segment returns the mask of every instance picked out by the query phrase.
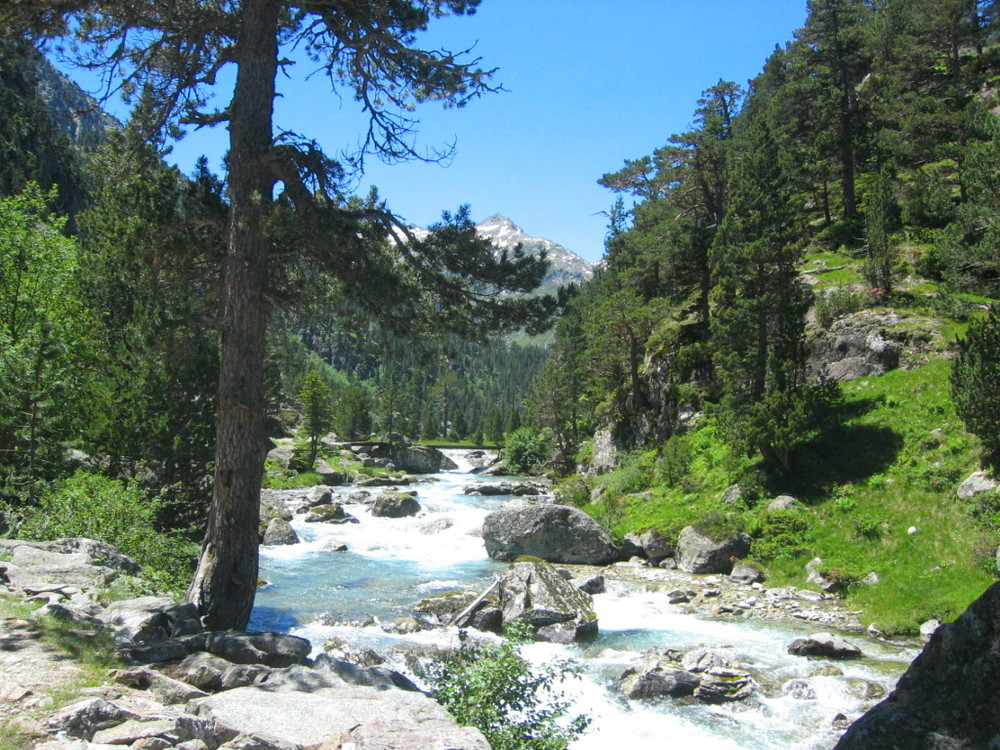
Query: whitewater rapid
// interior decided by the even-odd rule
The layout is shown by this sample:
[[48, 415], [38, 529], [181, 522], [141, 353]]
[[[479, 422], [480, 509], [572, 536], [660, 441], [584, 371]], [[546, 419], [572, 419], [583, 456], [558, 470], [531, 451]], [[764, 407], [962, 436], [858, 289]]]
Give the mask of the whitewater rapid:
[[[572, 745], [573, 750], [602, 750], [624, 741], [631, 750], [661, 750], [666, 741], [708, 750], [822, 749], [831, 747], [839, 734], [833, 723], [839, 715], [853, 720], [892, 686], [916, 653], [914, 644], [894, 644], [850, 636], [865, 651], [865, 659], [836, 663], [836, 670], [818, 668], [825, 663], [789, 656], [786, 645], [806, 631], [789, 626], [731, 619], [718, 620], [688, 615], [657, 592], [618, 581], [609, 581], [607, 592], [593, 596], [601, 633], [594, 642], [569, 646], [541, 643], [526, 646], [523, 653], [534, 662], [573, 657], [583, 665], [583, 677], [564, 686], [576, 712], [591, 716], [591, 730]], [[417, 517], [395, 519], [372, 517], [365, 506], [348, 503], [344, 508], [360, 521], [356, 524], [305, 523], [298, 516], [291, 523], [302, 540], [298, 545], [261, 548], [261, 576], [270, 583], [259, 592], [250, 627], [308, 637], [318, 653], [329, 636], [338, 635], [389, 656], [390, 666], [407, 672], [404, 650], [457, 645], [456, 629], [429, 630], [403, 636], [384, 633], [381, 624], [410, 613], [420, 598], [458, 589], [483, 590], [506, 566], [488, 559], [479, 532], [485, 515], [511, 498], [463, 495], [462, 487], [474, 478], [461, 452], [448, 452], [459, 468], [413, 486], [423, 510]], [[640, 661], [645, 649], [686, 651], [701, 646], [720, 649], [751, 672], [760, 687], [748, 701], [717, 706], [702, 705], [692, 698], [648, 702], [628, 701], [613, 689], [621, 672]], [[352, 488], [337, 488], [341, 502]], [[348, 551], [333, 551], [345, 544]]]

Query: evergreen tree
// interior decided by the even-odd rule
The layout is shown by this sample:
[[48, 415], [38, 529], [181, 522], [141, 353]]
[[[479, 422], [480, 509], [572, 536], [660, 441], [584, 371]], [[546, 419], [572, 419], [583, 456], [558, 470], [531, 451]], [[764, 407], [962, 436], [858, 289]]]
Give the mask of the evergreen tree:
[[[447, 218], [426, 240], [410, 236], [404, 244], [385, 241], [393, 230], [401, 239], [407, 232], [374, 195], [361, 202], [344, 197], [344, 168], [323, 154], [312, 140], [288, 133], [274, 137], [273, 114], [277, 73], [290, 70], [281, 45], [296, 44], [326, 73], [335, 89], [351, 89], [369, 121], [355, 165], [372, 152], [390, 160], [418, 156], [412, 142], [414, 105], [427, 99], [459, 106], [491, 90], [490, 73], [462, 56], [416, 46], [417, 35], [433, 18], [474, 13], [477, 0], [401, 0], [345, 7], [333, 3], [304, 6], [277, 0], [247, 0], [235, 5], [199, 0], [171, 0], [152, 6], [114, 0], [96, 6], [42, 2], [5, 7], [0, 13], [5, 35], [78, 33], [84, 43], [78, 48], [86, 64], [127, 77], [126, 93], [135, 92], [147, 106], [142, 115], [152, 134], [176, 131], [182, 123], [203, 126], [225, 123], [229, 132], [227, 250], [223, 267], [220, 365], [213, 500], [201, 561], [188, 595], [212, 628], [243, 628], [252, 608], [257, 576], [259, 495], [267, 446], [265, 396], [266, 325], [277, 292], [289, 293], [297, 281], [309, 280], [295, 254], [307, 254], [334, 277], [339, 292], [362, 296], [366, 306], [399, 329], [419, 333], [425, 326], [471, 334], [492, 326], [539, 324], [553, 311], [552, 300], [499, 293], [533, 291], [543, 278], [546, 263], [519, 254], [494, 256], [488, 243], [478, 242], [466, 213]], [[219, 109], [207, 109], [205, 91], [225, 66], [236, 67], [232, 99]]]
[[733, 167], [730, 210], [714, 246], [714, 296], [713, 341], [722, 392], [722, 404], [731, 442], [745, 449], [759, 449], [766, 460], [787, 470], [790, 450], [803, 419], [802, 403], [805, 394], [803, 337], [808, 299], [798, 278], [796, 265], [802, 252], [793, 244], [787, 198], [787, 185], [775, 143], [763, 116], [749, 120]]
[[297, 397], [302, 409], [303, 426], [306, 432], [309, 442], [309, 454], [308, 463], [310, 468], [315, 466], [317, 458], [320, 438], [327, 433], [332, 425], [332, 392], [315, 369], [310, 369], [306, 375], [302, 388]]
[[953, 362], [950, 376], [952, 396], [957, 412], [969, 431], [979, 437], [982, 442], [988, 462], [995, 463], [1000, 456], [1000, 313], [995, 306], [987, 314], [971, 322], [964, 337], [957, 339], [958, 351]]

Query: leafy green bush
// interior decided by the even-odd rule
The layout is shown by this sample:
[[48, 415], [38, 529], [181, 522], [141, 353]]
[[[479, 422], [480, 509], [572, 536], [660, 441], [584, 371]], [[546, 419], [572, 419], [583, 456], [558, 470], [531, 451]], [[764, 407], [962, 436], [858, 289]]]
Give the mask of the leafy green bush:
[[551, 455], [553, 443], [551, 433], [547, 430], [540, 430], [529, 427], [521, 427], [505, 436], [504, 463], [508, 471], [516, 474], [527, 473], [546, 462]]
[[653, 459], [653, 455], [639, 451], [630, 451], [621, 456], [618, 467], [606, 476], [606, 487], [610, 493], [620, 496], [641, 492], [649, 487], [649, 482]]
[[882, 534], [882, 522], [878, 519], [869, 515], [863, 515], [858, 517], [854, 521], [855, 534], [859, 538], [870, 539], [872, 540], [880, 538]]
[[796, 557], [804, 552], [806, 545], [805, 534], [809, 527], [808, 520], [800, 510], [773, 510], [754, 518], [750, 524], [749, 533], [753, 537], [752, 552], [754, 558], [762, 562], [768, 562], [779, 559]]
[[142, 577], [156, 590], [181, 591], [189, 584], [198, 552], [197, 544], [159, 531], [154, 526], [162, 504], [161, 499], [147, 497], [135, 487], [126, 487], [120, 481], [81, 470], [43, 493], [38, 507], [27, 511], [19, 527], [10, 531], [25, 539], [48, 540], [64, 537], [84, 537], [106, 542], [133, 559], [143, 567]]
[[449, 710], [460, 724], [474, 726], [481, 730], [494, 750], [562, 750], [587, 729], [590, 719], [582, 715], [568, 718], [569, 703], [557, 688], [565, 680], [578, 674], [578, 667], [570, 661], [551, 662], [541, 667], [533, 667], [519, 653], [519, 644], [530, 639], [530, 626], [522, 623], [508, 628], [506, 636], [499, 644], [472, 643], [466, 633], [460, 632], [460, 648], [457, 654], [444, 662], [432, 677], [433, 689], [430, 695]]

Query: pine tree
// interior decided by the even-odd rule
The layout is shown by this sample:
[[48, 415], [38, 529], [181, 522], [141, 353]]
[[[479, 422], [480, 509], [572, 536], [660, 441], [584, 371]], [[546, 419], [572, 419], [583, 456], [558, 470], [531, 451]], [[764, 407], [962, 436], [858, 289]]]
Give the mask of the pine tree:
[[802, 251], [793, 245], [787, 183], [776, 146], [764, 117], [757, 116], [749, 120], [732, 171], [730, 208], [714, 247], [713, 344], [722, 392], [722, 408], [731, 442], [745, 449], [759, 449], [766, 460], [787, 470], [790, 451], [804, 417], [802, 406], [805, 392], [803, 337], [808, 299], [800, 283], [796, 266]]
[[327, 433], [332, 425], [332, 393], [330, 388], [323, 380], [317, 370], [311, 368], [306, 375], [302, 388], [297, 397], [302, 409], [303, 426], [306, 432], [309, 442], [309, 468], [314, 467], [316, 463], [320, 439]]

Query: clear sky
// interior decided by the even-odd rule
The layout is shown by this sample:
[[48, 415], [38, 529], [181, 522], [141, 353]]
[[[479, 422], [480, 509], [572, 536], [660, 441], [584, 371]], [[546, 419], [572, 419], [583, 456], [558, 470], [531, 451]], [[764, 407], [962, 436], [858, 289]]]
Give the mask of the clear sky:
[[[744, 84], [760, 71], [767, 56], [805, 22], [805, 0], [484, 0], [475, 16], [434, 20], [422, 43], [455, 51], [473, 46], [486, 67], [499, 68], [495, 80], [508, 91], [478, 99], [463, 109], [447, 109], [427, 103], [416, 112], [421, 121], [419, 143], [426, 148], [455, 143], [456, 154], [448, 165], [413, 163], [386, 166], [370, 158], [357, 188], [363, 193], [374, 183], [393, 211], [415, 225], [427, 226], [440, 218], [441, 211], [470, 203], [475, 222], [497, 212], [506, 215], [531, 235], [551, 239], [593, 262], [602, 256], [607, 211], [615, 196], [595, 182], [604, 174], [665, 144], [670, 135], [689, 129], [699, 93], [723, 79]], [[361, 125], [349, 95], [338, 99], [319, 75], [304, 84], [300, 67], [279, 83], [283, 95], [276, 105], [276, 126], [315, 138], [332, 155], [357, 143]], [[176, 145], [172, 158], [187, 173], [198, 155], [204, 153], [219, 172], [227, 134], [221, 129], [189, 135]]]

